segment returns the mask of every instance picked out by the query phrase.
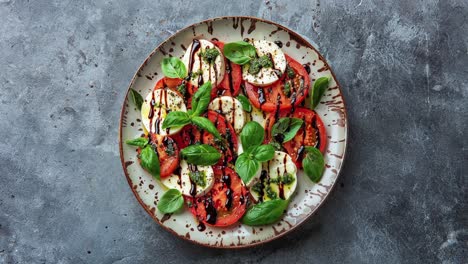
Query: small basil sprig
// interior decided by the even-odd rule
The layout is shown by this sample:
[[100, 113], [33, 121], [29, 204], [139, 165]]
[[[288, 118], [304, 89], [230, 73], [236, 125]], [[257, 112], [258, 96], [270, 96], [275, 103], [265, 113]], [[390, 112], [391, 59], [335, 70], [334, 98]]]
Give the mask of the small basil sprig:
[[222, 156], [217, 149], [209, 145], [203, 144], [198, 145], [192, 145], [185, 148], [181, 150], [181, 157], [191, 164], [207, 166], [216, 164]]
[[328, 77], [322, 77], [318, 79], [314, 82], [314, 84], [312, 94], [312, 109], [314, 109], [319, 103], [321, 98], [325, 92], [329, 85], [330, 78]]
[[187, 70], [184, 63], [178, 58], [174, 57], [170, 57], [168, 58], [164, 58], [161, 63], [161, 66], [163, 73], [166, 77], [174, 78], [178, 78], [182, 79], [186, 77], [187, 75]]
[[139, 155], [142, 168], [149, 172], [152, 176], [159, 180], [160, 180], [160, 166], [158, 154], [151, 144], [147, 144], [141, 151]]
[[303, 120], [302, 120], [298, 118], [294, 118], [284, 117], [285, 118], [281, 118], [273, 125], [272, 130], [272, 135], [275, 140], [279, 143], [283, 143], [289, 141], [294, 138], [297, 133], [303, 124]]
[[159, 201], [157, 205], [158, 210], [164, 214], [177, 212], [179, 210], [183, 207], [184, 201], [184, 200], [180, 191], [175, 189], [170, 189], [166, 192], [165, 192]]
[[210, 120], [200, 115], [206, 112], [210, 99], [212, 86], [210, 80], [201, 86], [199, 88], [195, 93], [192, 98], [192, 109], [187, 112], [177, 111], [173, 111], [168, 114], [165, 119], [162, 126], [163, 129], [175, 127], [182, 127], [186, 125], [191, 123], [197, 126], [202, 129], [207, 131], [215, 136], [216, 138], [221, 139], [219, 132]]
[[130, 95], [131, 97], [133, 102], [137, 108], [138, 109], [140, 110], [142, 106], [143, 102], [143, 98], [142, 97], [136, 90], [132, 89], [130, 89]]
[[126, 140], [126, 144], [140, 147], [141, 149], [140, 154], [139, 152], [140, 165], [154, 177], [160, 181], [160, 166], [158, 154], [151, 144], [149, 144], [148, 139], [143, 137], [130, 140]]
[[303, 160], [302, 163], [305, 174], [308, 176], [311, 181], [316, 183], [319, 182], [322, 176], [325, 166], [325, 164], [323, 156], [321, 152], [317, 148], [311, 147], [305, 147], [306, 155]]
[[237, 96], [237, 98], [241, 104], [242, 107], [244, 111], [248, 112], [248, 113], [252, 112], [252, 106], [248, 98], [245, 96], [241, 94]]
[[248, 183], [255, 175], [261, 166], [261, 162], [265, 162], [272, 159], [274, 157], [275, 149], [270, 145], [261, 145], [264, 139], [264, 130], [261, 125], [254, 121], [251, 121], [246, 124], [241, 132], [240, 136], [242, 145], [245, 148], [243, 153], [237, 158], [235, 165], [235, 169], [243, 181], [244, 183]]
[[126, 144], [134, 146], [143, 147], [144, 147], [148, 144], [148, 140], [149, 139], [142, 137], [138, 138], [129, 140], [126, 140]]
[[223, 48], [223, 52], [226, 58], [227, 58], [234, 63], [239, 65], [243, 65], [250, 62], [252, 59], [256, 58], [256, 51], [255, 47], [251, 44], [247, 42], [243, 41], [238, 41], [236, 42], [226, 43]]
[[250, 208], [242, 218], [242, 223], [251, 226], [266, 225], [271, 224], [279, 220], [288, 206], [289, 201], [281, 199], [272, 199], [274, 200], [269, 200], [262, 203], [257, 204]]

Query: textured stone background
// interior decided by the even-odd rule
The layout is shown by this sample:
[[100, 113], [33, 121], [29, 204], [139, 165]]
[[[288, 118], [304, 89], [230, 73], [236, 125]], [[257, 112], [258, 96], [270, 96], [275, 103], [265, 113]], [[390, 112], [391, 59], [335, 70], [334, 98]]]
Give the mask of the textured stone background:
[[[280, 263], [466, 263], [468, 259], [468, 11], [468, 1], [374, 1], [364, 0], [342, 1], [232, 1], [225, 4], [220, 1], [97, 1], [30, 1], [0, 0], [0, 263], [174, 263], [185, 262], [222, 263], [257, 262]], [[119, 159], [117, 136], [120, 108], [129, 81], [140, 64], [155, 46], [180, 28], [203, 19], [223, 15], [252, 15], [276, 21], [313, 39], [330, 63], [343, 87], [348, 108], [350, 131], [348, 158], [338, 185], [325, 205], [299, 230], [269, 244], [245, 250], [214, 250], [193, 245], [169, 234], [152, 221], [135, 199], [124, 177]]]

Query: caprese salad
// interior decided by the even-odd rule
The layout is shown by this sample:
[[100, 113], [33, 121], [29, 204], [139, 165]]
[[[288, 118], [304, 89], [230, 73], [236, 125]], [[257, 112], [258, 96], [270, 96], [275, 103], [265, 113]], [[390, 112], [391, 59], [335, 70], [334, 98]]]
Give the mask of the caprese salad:
[[[143, 98], [137, 91], [130, 89], [131, 98], [141, 112], [141, 118], [145, 133], [138, 138], [126, 140], [127, 144], [138, 147], [138, 160], [142, 168], [162, 183], [168, 189], [162, 196], [157, 205], [159, 211], [166, 214], [177, 213], [185, 205], [199, 222], [199, 230], [204, 230], [206, 225], [222, 227], [231, 225], [239, 221], [247, 225], [267, 225], [278, 221], [285, 212], [297, 186], [298, 170], [302, 169], [312, 182], [320, 182], [325, 166], [323, 156], [327, 142], [326, 130], [318, 114], [313, 110], [328, 86], [329, 78], [323, 77], [311, 82], [308, 65], [302, 65], [282, 51], [280, 43], [254, 39], [225, 43], [218, 40], [193, 39], [182, 58], [170, 57], [162, 59], [161, 66], [165, 77], [159, 80], [152, 91]], [[305, 107], [305, 101], [310, 92], [310, 108]]]

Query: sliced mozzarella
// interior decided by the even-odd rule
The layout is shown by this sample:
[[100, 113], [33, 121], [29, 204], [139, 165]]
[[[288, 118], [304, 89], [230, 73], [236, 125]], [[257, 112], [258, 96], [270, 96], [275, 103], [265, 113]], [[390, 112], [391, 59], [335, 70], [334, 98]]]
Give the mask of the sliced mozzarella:
[[[262, 194], [257, 192], [259, 186], [263, 193], [263, 201], [270, 200], [271, 198], [268, 194], [269, 191], [278, 198], [287, 199], [293, 195], [297, 185], [297, 168], [291, 157], [286, 152], [276, 151], [273, 159], [267, 162], [263, 163], [262, 168], [261, 176], [257, 178], [250, 188], [250, 192], [257, 202]], [[279, 177], [284, 177], [286, 174], [293, 178], [292, 182], [288, 184], [285, 184], [278, 180]]]
[[[169, 188], [173, 188], [178, 190], [184, 195], [189, 196], [193, 196], [198, 197], [203, 195], [210, 191], [214, 183], [214, 174], [213, 170], [211, 166], [200, 166], [189, 164], [184, 160], [181, 160], [180, 165], [181, 169], [180, 176], [174, 174], [169, 177], [160, 180], [164, 185]], [[197, 171], [205, 175], [205, 179], [206, 185], [202, 186], [196, 184], [191, 181], [190, 176], [190, 172], [194, 172]], [[192, 192], [192, 188], [195, 188], [193, 194]]]
[[[201, 70], [201, 75], [203, 82], [210, 80], [213, 86], [220, 84], [224, 77], [225, 71], [225, 61], [221, 51], [211, 42], [207, 40], [201, 39], [195, 39], [188, 47], [185, 54], [184, 53], [183, 62], [187, 68], [189, 73], [192, 72], [192, 77], [189, 82], [197, 87], [199, 84], [198, 80]], [[214, 63], [209, 63], [205, 61], [201, 55], [206, 49], [211, 49], [214, 48], [219, 51], [219, 55], [215, 59]], [[192, 48], [197, 41], [200, 47], [192, 53]], [[193, 58], [193, 61], [190, 59]]]
[[233, 97], [229, 96], [222, 96], [216, 98], [209, 104], [208, 108], [217, 112], [223, 114], [233, 127], [236, 133], [239, 134], [244, 126], [246, 121], [246, 116], [241, 104], [240, 101]]
[[182, 179], [179, 175], [173, 174], [169, 175], [171, 176], [165, 178], [161, 178], [161, 183], [169, 189], [176, 189], [183, 193], [183, 190]]
[[269, 56], [273, 63], [273, 67], [267, 68], [263, 68], [256, 74], [250, 74], [248, 70], [250, 66], [249, 64], [243, 65], [243, 79], [252, 84], [258, 86], [267, 86], [277, 81], [284, 74], [286, 67], [287, 62], [285, 56], [283, 52], [279, 46], [273, 42], [268, 41], [264, 40], [254, 40], [250, 42], [256, 49], [258, 57], [265, 55]]
[[247, 114], [247, 117], [248, 121], [254, 121], [258, 123], [265, 129], [265, 122], [267, 118], [268, 114], [268, 113], [262, 111], [252, 106], [252, 110], [251, 112]]
[[163, 122], [167, 114], [172, 111], [186, 111], [186, 106], [183, 99], [180, 95], [173, 91], [169, 89], [165, 88], [166, 89], [157, 89], [149, 93], [143, 103], [141, 111], [142, 118], [142, 122], [145, 128], [148, 132], [163, 135], [171, 135], [177, 133], [181, 128], [162, 129]]

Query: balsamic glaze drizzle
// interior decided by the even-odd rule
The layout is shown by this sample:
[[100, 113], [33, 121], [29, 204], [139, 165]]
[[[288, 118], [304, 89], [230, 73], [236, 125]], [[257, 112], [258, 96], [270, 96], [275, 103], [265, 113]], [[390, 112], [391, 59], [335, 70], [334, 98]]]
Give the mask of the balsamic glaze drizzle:
[[214, 206], [213, 202], [212, 197], [207, 197], [205, 200], [206, 219], [206, 222], [213, 225], [216, 223], [217, 216], [217, 212], [215, 207]]
[[262, 170], [261, 172], [260, 181], [261, 186], [260, 190], [261, 190], [259, 194], [259, 201], [262, 202], [263, 202], [264, 191], [265, 185], [265, 181], [268, 176], [268, 172], [266, 170]]
[[221, 178], [221, 183], [222, 181], [225, 185], [227, 189], [226, 192], [226, 196], [227, 198], [225, 204], [226, 208], [229, 210], [231, 209], [233, 200], [233, 191], [231, 188], [231, 180], [230, 176], [226, 174], [224, 168], [223, 170], [223, 174]]
[[228, 60], [228, 63], [226, 65], [226, 71], [228, 75], [229, 85], [229, 90], [231, 94], [232, 95], [234, 91], [233, 90], [232, 70], [232, 66], [231, 61]]
[[200, 41], [197, 39], [193, 39], [192, 44], [192, 46], [190, 52], [189, 61], [189, 65], [188, 70], [189, 70], [188, 74], [189, 78], [191, 78], [193, 69], [194, 60], [194, 56], [195, 54], [201, 47]]

